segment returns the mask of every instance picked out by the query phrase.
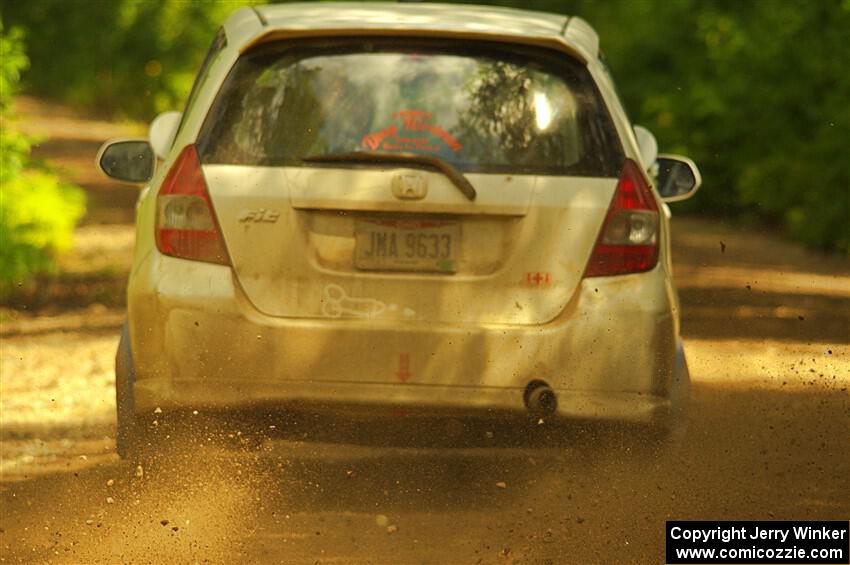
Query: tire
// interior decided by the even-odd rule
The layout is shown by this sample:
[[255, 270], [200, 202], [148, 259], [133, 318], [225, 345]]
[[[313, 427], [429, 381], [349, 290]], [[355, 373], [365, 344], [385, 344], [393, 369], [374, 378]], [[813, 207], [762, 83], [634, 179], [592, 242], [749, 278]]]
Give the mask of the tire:
[[115, 376], [117, 423], [116, 430], [116, 450], [121, 459], [129, 459], [138, 455], [141, 431], [135, 413], [133, 387], [135, 380], [135, 371], [130, 343], [128, 326], [126, 322], [123, 326], [115, 361]]

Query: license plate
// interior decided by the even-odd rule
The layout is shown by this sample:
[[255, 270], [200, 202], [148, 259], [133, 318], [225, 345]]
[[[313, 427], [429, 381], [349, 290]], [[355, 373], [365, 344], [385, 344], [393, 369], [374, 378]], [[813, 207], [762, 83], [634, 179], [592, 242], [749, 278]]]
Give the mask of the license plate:
[[355, 226], [356, 243], [355, 248], [355, 267], [366, 270], [407, 271], [428, 271], [450, 273], [455, 273], [460, 243], [460, 226], [458, 222], [437, 220], [357, 220]]

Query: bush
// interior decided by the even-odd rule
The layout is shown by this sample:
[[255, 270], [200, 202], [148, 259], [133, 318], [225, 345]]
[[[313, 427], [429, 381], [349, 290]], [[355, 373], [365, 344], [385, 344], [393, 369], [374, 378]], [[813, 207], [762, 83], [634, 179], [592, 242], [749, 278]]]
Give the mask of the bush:
[[74, 227], [85, 210], [84, 195], [79, 188], [61, 183], [56, 175], [35, 165], [30, 159], [31, 140], [14, 129], [12, 122], [12, 106], [21, 71], [28, 63], [24, 52], [22, 34], [17, 28], [6, 33], [0, 20], [0, 119], [3, 125], [0, 129], [0, 297], [5, 297], [17, 286], [35, 275], [52, 271], [55, 267], [55, 255], [70, 246]]

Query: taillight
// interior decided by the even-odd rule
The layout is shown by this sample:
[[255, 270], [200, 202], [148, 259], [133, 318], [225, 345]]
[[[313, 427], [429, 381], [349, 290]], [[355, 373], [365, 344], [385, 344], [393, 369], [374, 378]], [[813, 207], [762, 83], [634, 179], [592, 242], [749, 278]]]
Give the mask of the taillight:
[[649, 185], [639, 167], [634, 161], [627, 159], [620, 177], [617, 188], [584, 275], [588, 277], [617, 275], [640, 272], [651, 270], [657, 264], [659, 251], [659, 213]]
[[194, 145], [188, 145], [182, 151], [175, 161], [162, 184], [157, 197], [156, 242], [160, 252], [170, 256], [199, 261], [229, 265], [230, 263], [217, 220], [214, 213], [196, 149]]

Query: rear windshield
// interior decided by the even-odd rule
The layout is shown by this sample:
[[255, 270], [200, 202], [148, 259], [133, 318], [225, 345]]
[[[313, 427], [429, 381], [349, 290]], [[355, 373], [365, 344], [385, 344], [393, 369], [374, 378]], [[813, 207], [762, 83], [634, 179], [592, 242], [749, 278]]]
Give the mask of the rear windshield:
[[208, 116], [198, 142], [204, 163], [272, 166], [299, 165], [305, 157], [356, 151], [403, 152], [441, 157], [462, 171], [594, 176], [617, 176], [623, 164], [623, 152], [609, 115], [585, 66], [565, 56], [543, 51], [486, 46], [422, 43], [418, 44], [359, 40], [330, 45], [265, 46], [240, 58], [228, 76]]

